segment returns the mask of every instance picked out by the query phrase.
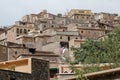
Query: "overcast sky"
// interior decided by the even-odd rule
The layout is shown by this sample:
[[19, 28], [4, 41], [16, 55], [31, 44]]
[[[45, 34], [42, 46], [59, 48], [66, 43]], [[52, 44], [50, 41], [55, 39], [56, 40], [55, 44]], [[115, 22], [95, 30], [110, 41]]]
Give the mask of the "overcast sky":
[[45, 9], [49, 11], [47, 12], [53, 13], [55, 14], [60, 13], [64, 14], [67, 10], [74, 9], [90, 9], [94, 12], [103, 12], [118, 13], [119, 15], [120, 11], [120, 0], [0, 0], [0, 26], [8, 26], [14, 24], [14, 22], [19, 20], [23, 17], [22, 16], [33, 13], [38, 13], [42, 10]]

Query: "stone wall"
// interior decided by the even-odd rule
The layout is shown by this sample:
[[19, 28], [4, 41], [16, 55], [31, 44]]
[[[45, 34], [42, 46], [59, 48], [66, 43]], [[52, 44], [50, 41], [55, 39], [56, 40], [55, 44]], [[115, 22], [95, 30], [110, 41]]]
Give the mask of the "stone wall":
[[31, 80], [49, 80], [49, 62], [47, 61], [36, 59], [32, 59], [32, 75], [33, 79]]
[[79, 28], [79, 31], [83, 39], [84, 38], [97, 39], [102, 36], [106, 34], [105, 33], [102, 29], [89, 29]]
[[42, 49], [44, 51], [49, 51], [54, 52], [54, 53], [59, 55], [60, 53], [60, 43], [58, 42], [53, 42], [55, 43], [51, 43], [43, 46]]
[[0, 61], [6, 61], [8, 57], [7, 51], [7, 47], [0, 45]]
[[11, 71], [4, 70], [0, 70], [0, 80], [33, 80], [31, 74], [24, 73]]
[[47, 61], [42, 60], [38, 59], [36, 59], [32, 58], [32, 64], [31, 65], [32, 69], [32, 73], [31, 74], [27, 73], [24, 73], [12, 71], [4, 70], [0, 70], [0, 80], [49, 80], [49, 62]]
[[29, 50], [27, 49], [29, 48], [19, 47], [9, 47], [8, 49], [8, 53], [9, 57], [8, 55], [8, 60], [16, 60], [19, 55], [24, 54], [30, 54]]

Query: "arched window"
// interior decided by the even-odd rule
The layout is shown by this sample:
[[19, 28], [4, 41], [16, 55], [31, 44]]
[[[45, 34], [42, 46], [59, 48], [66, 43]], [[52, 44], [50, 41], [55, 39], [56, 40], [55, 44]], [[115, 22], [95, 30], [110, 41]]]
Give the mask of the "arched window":
[[27, 34], [27, 30], [25, 28], [24, 30], [24, 34]]
[[22, 29], [20, 29], [20, 33], [22, 33]]
[[19, 30], [18, 27], [16, 32], [19, 33]]

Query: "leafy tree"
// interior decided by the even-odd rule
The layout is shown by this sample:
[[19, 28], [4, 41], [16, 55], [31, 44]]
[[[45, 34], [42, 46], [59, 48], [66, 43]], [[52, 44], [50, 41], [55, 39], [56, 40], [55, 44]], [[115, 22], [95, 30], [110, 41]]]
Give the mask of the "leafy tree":
[[[77, 80], [89, 80], [82, 74], [93, 72], [102, 70], [99, 66], [100, 63], [110, 63], [114, 63], [114, 65], [112, 64], [112, 67], [116, 67], [120, 66], [120, 27], [116, 28], [113, 32], [108, 33], [104, 39], [105, 40], [90, 40], [90, 39], [81, 44], [81, 46], [77, 48], [72, 47], [73, 51], [74, 51], [74, 55], [75, 59], [74, 62], [70, 62], [69, 60], [69, 62], [72, 66], [71, 68], [74, 72], [75, 70], [75, 75], [77, 76]], [[77, 64], [80, 63], [87, 65], [85, 64], [89, 64], [92, 66], [86, 66], [84, 67], [80, 70], [74, 68], [74, 64]]]
[[114, 32], [109, 33], [105, 39], [103, 40], [89, 40], [85, 41], [82, 45], [81, 43], [81, 47], [77, 48], [72, 48], [74, 52], [75, 62], [75, 63], [79, 63], [79, 62], [87, 64], [96, 63], [120, 63], [120, 27], [118, 27], [118, 28], [113, 31]]

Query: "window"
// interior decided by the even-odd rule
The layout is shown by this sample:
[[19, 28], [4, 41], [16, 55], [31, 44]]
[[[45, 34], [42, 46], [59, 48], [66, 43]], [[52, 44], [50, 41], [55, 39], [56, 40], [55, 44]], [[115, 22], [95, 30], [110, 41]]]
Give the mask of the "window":
[[17, 55], [17, 51], [15, 51], [15, 55]]
[[16, 33], [19, 33], [19, 30], [18, 27]]
[[30, 53], [35, 54], [36, 49], [32, 48], [30, 48], [29, 51]]
[[24, 22], [22, 22], [22, 25], [26, 25], [26, 23]]
[[63, 47], [69, 49], [69, 42], [60, 42], [60, 47], [63, 48]]
[[26, 47], [25, 43], [24, 45], [23, 43], [23, 47]]
[[43, 33], [43, 31], [40, 31], [40, 33]]
[[54, 26], [55, 25], [50, 26], [53, 28]]
[[60, 39], [62, 39], [62, 36], [60, 36]]
[[22, 29], [20, 29], [20, 33], [22, 33]]
[[29, 29], [28, 32], [30, 31]]
[[79, 39], [77, 37], [74, 39]]
[[44, 25], [44, 29], [46, 26], [47, 25]]
[[70, 36], [68, 36], [68, 41], [70, 41]]
[[89, 19], [89, 17], [86, 18]]
[[24, 30], [24, 34], [27, 34], [27, 30], [25, 28]]
[[83, 33], [83, 31], [80, 32]]

